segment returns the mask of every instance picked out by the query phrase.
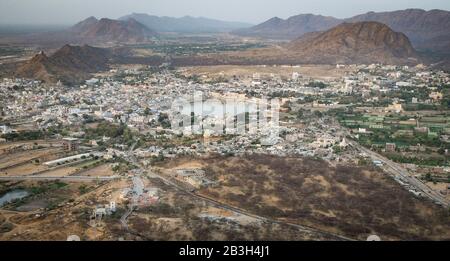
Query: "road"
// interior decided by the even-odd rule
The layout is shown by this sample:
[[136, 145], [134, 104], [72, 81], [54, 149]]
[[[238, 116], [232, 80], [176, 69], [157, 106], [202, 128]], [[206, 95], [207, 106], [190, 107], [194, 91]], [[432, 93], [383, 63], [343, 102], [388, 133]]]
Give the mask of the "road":
[[204, 196], [199, 195], [188, 190], [178, 185], [167, 178], [161, 175], [159, 175], [153, 172], [149, 171], [149, 177], [157, 178], [161, 179], [164, 183], [173, 187], [193, 197], [210, 204], [215, 207], [233, 212], [242, 215], [250, 217], [256, 219], [265, 223], [269, 223], [288, 226], [293, 227], [303, 232], [324, 236], [337, 240], [352, 241], [353, 239], [340, 235], [323, 231], [310, 227], [277, 220], [269, 218], [256, 215], [248, 212], [244, 210], [215, 200]]
[[144, 190], [144, 184], [141, 177], [137, 175], [132, 178], [133, 186], [133, 195], [131, 203], [129, 205], [127, 210], [121, 218], [121, 223], [123, 227], [127, 230], [129, 230], [129, 228], [127, 222], [128, 217], [129, 217], [136, 208], [138, 204], [139, 197], [143, 194]]
[[127, 222], [128, 217], [129, 217], [134, 210], [133, 208], [129, 207], [126, 212], [122, 216], [120, 220], [121, 223], [125, 230], [129, 231], [129, 228]]
[[[144, 184], [140, 175], [141, 175], [142, 171], [139, 169], [133, 171], [135, 175], [132, 179], [133, 186], [132, 191], [133, 189], [133, 196], [131, 202], [128, 206], [128, 207], [127, 211], [123, 214], [120, 220], [123, 227], [129, 232], [130, 232], [127, 221], [129, 216], [131, 215], [136, 208], [138, 204], [138, 200], [141, 195], [143, 194], [144, 190]], [[137, 140], [130, 148], [129, 153], [129, 157], [127, 158], [135, 164], [135, 165], [139, 166], [139, 164], [135, 157], [132, 154], [133, 151], [138, 142]]]
[[121, 178], [118, 176], [104, 176], [100, 177], [78, 176], [2, 176], [1, 178], [0, 176], [0, 181], [20, 181], [35, 180], [56, 181], [56, 180], [63, 181], [77, 181], [82, 182], [103, 181], [109, 181]]
[[383, 169], [389, 174], [394, 177], [399, 177], [406, 182], [423, 195], [429, 198], [434, 202], [440, 205], [449, 208], [450, 204], [446, 198], [437, 192], [433, 190], [416, 178], [410, 175], [408, 171], [399, 164], [396, 163], [375, 152], [372, 151], [362, 146], [358, 143], [354, 141], [349, 141], [351, 145], [363, 152], [367, 154], [372, 160], [380, 160], [383, 164]]

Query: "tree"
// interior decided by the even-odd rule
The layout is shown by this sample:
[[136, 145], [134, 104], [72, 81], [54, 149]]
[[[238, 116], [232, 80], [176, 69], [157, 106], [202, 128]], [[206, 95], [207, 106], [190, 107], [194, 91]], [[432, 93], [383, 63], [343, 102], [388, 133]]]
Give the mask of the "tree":
[[314, 115], [319, 118], [320, 118], [324, 115], [319, 111], [314, 111]]
[[297, 119], [302, 119], [304, 115], [303, 111], [301, 110], [298, 111], [296, 117], [297, 115]]
[[310, 82], [308, 85], [309, 87], [313, 87], [322, 89], [327, 87], [327, 85], [325, 83], [317, 81], [312, 81], [314, 82]]
[[144, 115], [146, 115], [147, 116], [152, 114], [151, 111], [147, 106], [144, 111]]
[[158, 121], [162, 127], [166, 129], [171, 128], [171, 125], [168, 114], [164, 113], [161, 113], [158, 118]]

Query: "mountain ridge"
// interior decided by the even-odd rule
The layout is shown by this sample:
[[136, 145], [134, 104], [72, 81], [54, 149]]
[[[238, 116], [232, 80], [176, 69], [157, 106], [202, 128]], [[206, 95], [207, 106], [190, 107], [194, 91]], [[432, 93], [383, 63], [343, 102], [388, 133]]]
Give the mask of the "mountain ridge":
[[187, 33], [228, 32], [239, 28], [252, 26], [251, 24], [236, 22], [225, 21], [201, 17], [184, 16], [179, 18], [164, 16], [158, 16], [141, 13], [133, 13], [121, 17], [117, 20], [125, 21], [129, 19], [134, 19], [149, 28], [159, 32], [172, 32]]
[[[293, 40], [307, 33], [317, 31], [325, 31], [341, 23], [348, 22], [356, 22], [371, 21], [383, 23], [395, 31], [404, 33], [410, 40], [415, 48], [440, 52], [445, 52], [450, 53], [450, 12], [445, 10], [433, 9], [428, 11], [421, 9], [406, 9], [386, 12], [370, 12], [343, 19], [339, 19], [334, 17], [308, 14], [302, 14], [283, 19], [274, 17], [256, 26], [247, 29], [232, 31], [236, 35], [267, 38], [282, 40]], [[313, 20], [304, 17], [314, 16]]]
[[355, 16], [345, 20], [349, 22], [370, 21], [383, 22], [394, 30], [405, 33], [413, 43], [416, 48], [427, 50], [431, 50], [445, 52], [450, 52], [450, 12], [444, 10], [434, 9], [427, 11], [420, 9], [406, 9], [404, 10], [400, 10], [388, 12], [370, 12], [360, 15]]
[[256, 26], [246, 29], [237, 30], [232, 33], [243, 36], [264, 36], [265, 38], [286, 39], [294, 39], [306, 33], [325, 30], [337, 25], [342, 21], [338, 19], [330, 16], [326, 16], [310, 14], [299, 14], [301, 15], [292, 16], [287, 19], [282, 19], [278, 17], [274, 17]]

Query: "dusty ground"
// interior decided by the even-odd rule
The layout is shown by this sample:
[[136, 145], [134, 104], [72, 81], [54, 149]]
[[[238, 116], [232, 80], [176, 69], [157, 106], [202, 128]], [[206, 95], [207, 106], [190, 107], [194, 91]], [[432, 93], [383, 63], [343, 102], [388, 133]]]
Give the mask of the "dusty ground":
[[447, 183], [440, 182], [436, 183], [430, 182], [424, 183], [431, 188], [436, 191], [442, 192], [443, 195], [449, 200], [450, 200], [450, 193], [449, 184]]
[[55, 146], [59, 146], [61, 142], [60, 141], [56, 141], [36, 140], [32, 140], [30, 141], [20, 141], [14, 142], [0, 143], [0, 156], [2, 155], [4, 151], [2, 150], [6, 149], [19, 146], [22, 145], [31, 145], [31, 146], [35, 144], [41, 145], [47, 147], [51, 145]]
[[448, 212], [425, 200], [416, 198], [387, 176], [377, 170], [350, 166], [331, 166], [320, 160], [296, 158], [286, 158], [258, 155], [238, 158], [223, 158], [219, 157], [195, 160], [188, 158], [174, 160], [166, 163], [165, 168], [175, 168], [188, 162], [198, 162], [202, 164], [209, 178], [219, 181], [221, 185], [201, 190], [198, 193], [228, 204], [248, 210], [259, 215], [309, 226], [363, 240], [369, 235], [376, 234], [387, 240], [412, 240], [421, 239], [444, 240], [450, 238], [450, 221]]
[[112, 164], [104, 164], [90, 169], [86, 171], [79, 173], [80, 176], [88, 176], [90, 177], [95, 176], [99, 177], [100, 176], [110, 176], [114, 175], [114, 172], [112, 170]]
[[130, 217], [129, 223], [132, 229], [137, 232], [142, 239], [151, 240], [224, 240], [228, 241], [239, 240], [324, 240], [330, 239], [325, 237], [318, 238], [313, 236], [306, 232], [290, 227], [277, 225], [269, 223], [262, 223], [257, 219], [242, 215], [205, 204], [205, 202], [198, 200], [162, 183], [157, 179], [150, 179], [148, 185], [160, 188], [160, 199], [158, 203], [153, 205], [139, 207], [135, 213]]
[[41, 171], [47, 170], [49, 168], [45, 166], [40, 164], [38, 164], [29, 163], [24, 165], [23, 165], [12, 168], [9, 168], [2, 173], [4, 173], [11, 176], [15, 176], [28, 175]]
[[[78, 235], [83, 240], [117, 240], [121, 239], [130, 240], [309, 240], [328, 239], [314, 237], [307, 233], [291, 227], [262, 223], [255, 219], [211, 206], [205, 205], [204, 201], [199, 201], [163, 183], [157, 178], [144, 178], [145, 189], [158, 187], [160, 200], [156, 203], [139, 205], [137, 209], [129, 218], [128, 223], [131, 230], [129, 233], [123, 229], [120, 220], [128, 201], [122, 198], [123, 191], [131, 185], [130, 179], [98, 184], [94, 183], [72, 183], [38, 182], [0, 183], [1, 188], [19, 188], [33, 191], [32, 195], [22, 201], [7, 205], [0, 210], [0, 240], [66, 240], [69, 235]], [[106, 204], [111, 200], [115, 200], [118, 208], [116, 214], [107, 217], [95, 227], [90, 226], [89, 217], [92, 210], [96, 205]]]
[[44, 160], [51, 158], [53, 158], [52, 155], [61, 152], [61, 148], [48, 148], [50, 149], [38, 150], [33, 150], [14, 153], [3, 155], [0, 159], [0, 168], [5, 168], [19, 163], [28, 161], [34, 158], [41, 158]]
[[[2, 150], [0, 154], [0, 175], [17, 176], [35, 175], [38, 173], [42, 176], [64, 176], [76, 174], [91, 176], [108, 176], [113, 175], [111, 168], [111, 164], [104, 164], [98, 160], [90, 160], [84, 161], [70, 165], [63, 166], [49, 167], [43, 164], [43, 163], [65, 157], [70, 155], [60, 147], [45, 147], [45, 148], [32, 149], [23, 151], [19, 150], [6, 153]], [[3, 144], [3, 149], [20, 146], [24, 144], [33, 146], [36, 142], [40, 146], [50, 146], [50, 143], [41, 141], [33, 141], [31, 142]], [[59, 143], [51, 143], [55, 146]]]
[[69, 183], [47, 182], [23, 182], [7, 186], [10, 188], [18, 187], [28, 190], [33, 194], [21, 201], [7, 205], [0, 209], [0, 240], [66, 240], [68, 236], [74, 234], [79, 236], [84, 240], [117, 240], [119, 236], [112, 233], [108, 228], [107, 223], [113, 222], [113, 226], [120, 226], [119, 217], [111, 217], [95, 229], [89, 226], [89, 217], [94, 205], [108, 203], [115, 191], [121, 191], [123, 186], [129, 185], [119, 181], [107, 183]]
[[[259, 155], [242, 157], [228, 157], [180, 158], [164, 162], [159, 167], [168, 171], [180, 168], [203, 168], [210, 179], [219, 181], [219, 185], [196, 192], [258, 215], [311, 227], [363, 240], [370, 234], [376, 234], [387, 240], [399, 239], [404, 240], [426, 239], [441, 240], [450, 239], [450, 225], [448, 213], [428, 202], [414, 197], [385, 175], [376, 170], [351, 166], [330, 166], [324, 161], [300, 158], [283, 158]], [[330, 240], [327, 236], [302, 231], [292, 227], [261, 222], [256, 219], [210, 205], [154, 178], [143, 176], [145, 194], [150, 188], [158, 188], [158, 203], [141, 203], [129, 218], [128, 223], [131, 231], [125, 231], [119, 219], [125, 211], [129, 200], [125, 193], [132, 183], [130, 178], [101, 183], [23, 182], [0, 182], [0, 195], [12, 189], [24, 189], [30, 192], [30, 196], [20, 201], [9, 204], [0, 209], [0, 240], [65, 240], [70, 234], [76, 234], [85, 240], [202, 240]], [[117, 213], [104, 219], [97, 227], [90, 227], [89, 217], [93, 208], [100, 204], [107, 204], [111, 201], [117, 201]], [[88, 176], [94, 173], [109, 175], [109, 165], [102, 165], [83, 173]]]

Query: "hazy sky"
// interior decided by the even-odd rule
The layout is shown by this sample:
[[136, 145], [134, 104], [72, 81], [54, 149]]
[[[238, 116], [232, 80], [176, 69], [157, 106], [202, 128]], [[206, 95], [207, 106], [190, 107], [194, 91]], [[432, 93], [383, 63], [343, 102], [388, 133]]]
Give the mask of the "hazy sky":
[[254, 23], [260, 23], [274, 16], [283, 18], [302, 13], [310, 13], [334, 16], [340, 18], [348, 17], [370, 11], [386, 11], [409, 8], [436, 9], [450, 10], [450, 0], [316, 0], [312, 1], [294, 0], [0, 0], [0, 24], [72, 24], [90, 16], [116, 18], [132, 12], [146, 13], [161, 16], [172, 16], [179, 17], [187, 15], [198, 16], [234, 21], [240, 21]]

